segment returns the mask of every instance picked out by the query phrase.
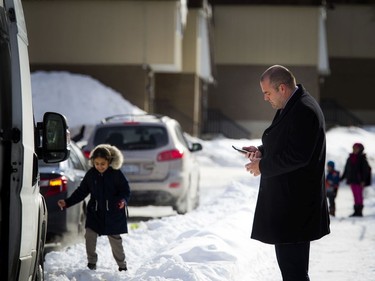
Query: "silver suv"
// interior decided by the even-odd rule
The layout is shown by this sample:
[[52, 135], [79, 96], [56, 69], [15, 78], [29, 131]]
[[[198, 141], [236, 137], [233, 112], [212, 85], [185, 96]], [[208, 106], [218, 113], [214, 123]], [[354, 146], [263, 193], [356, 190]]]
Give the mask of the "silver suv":
[[185, 137], [184, 133], [177, 121], [166, 116], [145, 114], [147, 115], [115, 115], [105, 119], [95, 127], [83, 150], [86, 157], [96, 145], [106, 143], [116, 146], [123, 152], [125, 160], [122, 170], [131, 184], [131, 196], [130, 205], [135, 206], [155, 205], [160, 206], [172, 206], [179, 214], [183, 214], [197, 207], [199, 203], [199, 166], [194, 156], [194, 152], [201, 150], [202, 146], [198, 143], [189, 143]]

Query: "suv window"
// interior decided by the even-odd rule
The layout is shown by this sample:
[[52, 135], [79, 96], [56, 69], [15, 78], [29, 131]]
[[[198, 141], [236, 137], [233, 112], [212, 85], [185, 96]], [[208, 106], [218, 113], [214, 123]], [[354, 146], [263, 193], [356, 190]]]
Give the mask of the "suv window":
[[70, 153], [70, 157], [69, 158], [70, 164], [74, 169], [81, 170], [85, 170], [85, 168], [81, 162], [78, 155], [77, 155], [75, 150], [72, 146]]
[[159, 148], [168, 144], [168, 137], [166, 129], [164, 127], [148, 125], [146, 126], [128, 126], [120, 125], [118, 126], [108, 126], [100, 128], [96, 131], [93, 142], [95, 146], [101, 144], [107, 143], [115, 146], [121, 150], [143, 150]]
[[175, 130], [177, 138], [179, 139], [181, 143], [185, 145], [186, 148], [189, 148], [188, 144], [183, 134], [183, 132], [180, 126], [176, 126]]

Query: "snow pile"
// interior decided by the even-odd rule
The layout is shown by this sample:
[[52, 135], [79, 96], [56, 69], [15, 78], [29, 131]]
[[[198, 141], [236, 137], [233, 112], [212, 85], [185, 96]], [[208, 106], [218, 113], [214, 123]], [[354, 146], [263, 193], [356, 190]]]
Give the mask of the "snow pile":
[[74, 74], [67, 72], [49, 72], [39, 71], [31, 74], [33, 104], [35, 117], [37, 121], [42, 120], [44, 113], [48, 111], [58, 112], [66, 116], [70, 128], [73, 132], [83, 125], [90, 127], [100, 122], [103, 118], [118, 114], [140, 114], [145, 112], [133, 105], [126, 100], [118, 93], [89, 76], [78, 74]]

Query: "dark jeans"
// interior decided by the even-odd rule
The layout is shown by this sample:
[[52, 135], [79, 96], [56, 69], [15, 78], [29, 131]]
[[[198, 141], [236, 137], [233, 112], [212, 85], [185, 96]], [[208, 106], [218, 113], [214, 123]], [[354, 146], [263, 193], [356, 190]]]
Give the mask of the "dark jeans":
[[276, 255], [280, 270], [284, 281], [310, 281], [308, 274], [309, 260], [310, 242], [304, 242], [300, 243], [277, 244], [275, 245]]
[[329, 191], [325, 194], [327, 194], [327, 196], [329, 203], [329, 208], [331, 208], [335, 209], [335, 204], [336, 192], [334, 191]]

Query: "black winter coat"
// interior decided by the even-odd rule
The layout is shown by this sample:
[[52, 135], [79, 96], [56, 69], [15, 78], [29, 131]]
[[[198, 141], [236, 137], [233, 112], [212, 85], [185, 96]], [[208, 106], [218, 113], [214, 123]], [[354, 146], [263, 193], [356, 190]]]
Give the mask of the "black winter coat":
[[262, 153], [262, 158], [259, 165], [261, 173], [260, 185], [251, 238], [270, 244], [304, 242], [318, 239], [330, 232], [325, 186], [325, 157], [326, 153], [325, 132], [325, 123], [323, 114], [317, 102], [302, 86], [298, 85], [298, 89], [288, 102], [282, 113], [278, 110], [270, 127], [266, 129], [262, 137], [262, 144], [259, 148]]
[[366, 154], [360, 154], [354, 155], [356, 154], [351, 153], [347, 159], [343, 174], [340, 180], [342, 180], [346, 177], [346, 183], [349, 184], [360, 184], [367, 181], [367, 178], [371, 175], [367, 174], [369, 173], [369, 164], [367, 160]]
[[119, 209], [118, 205], [121, 200], [125, 200], [127, 206], [130, 196], [130, 188], [127, 180], [120, 170], [116, 170], [110, 167], [102, 174], [100, 173], [93, 167], [87, 172], [80, 185], [69, 198], [65, 200], [67, 208], [85, 199], [90, 193], [91, 195], [87, 207], [87, 211], [86, 228], [90, 228], [100, 235], [114, 235], [128, 232], [127, 224], [126, 209]]

